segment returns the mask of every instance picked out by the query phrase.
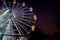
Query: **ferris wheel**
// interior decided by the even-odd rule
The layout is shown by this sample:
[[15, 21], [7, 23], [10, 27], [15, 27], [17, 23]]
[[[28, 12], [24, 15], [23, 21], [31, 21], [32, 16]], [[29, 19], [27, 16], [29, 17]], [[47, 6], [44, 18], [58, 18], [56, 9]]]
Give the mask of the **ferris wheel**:
[[3, 35], [2, 38], [2, 40], [11, 40], [9, 39], [14, 40], [16, 39], [11, 39], [14, 37], [8, 36], [4, 36], [7, 35], [18, 35], [23, 36], [27, 35], [32, 31], [34, 31], [35, 27], [35, 23], [37, 19], [37, 17], [33, 12], [33, 8], [31, 7], [26, 6], [25, 3], [26, 2], [20, 3], [16, 3], [16, 0], [12, 1], [14, 2], [9, 2], [3, 1], [3, 3], [0, 8], [0, 38], [2, 34]]

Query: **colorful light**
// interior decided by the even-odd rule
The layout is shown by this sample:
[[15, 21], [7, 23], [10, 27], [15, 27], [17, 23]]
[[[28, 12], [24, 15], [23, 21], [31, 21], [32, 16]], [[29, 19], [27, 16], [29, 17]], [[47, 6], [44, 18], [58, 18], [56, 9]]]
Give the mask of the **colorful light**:
[[31, 30], [34, 31], [35, 31], [35, 26], [33, 24]]
[[34, 11], [33, 10], [32, 6], [31, 8], [30, 6], [30, 12]]
[[35, 15], [34, 14], [33, 19], [36, 21], [37, 20], [37, 16]]
[[24, 3], [23, 1], [22, 6], [25, 6], [25, 2]]

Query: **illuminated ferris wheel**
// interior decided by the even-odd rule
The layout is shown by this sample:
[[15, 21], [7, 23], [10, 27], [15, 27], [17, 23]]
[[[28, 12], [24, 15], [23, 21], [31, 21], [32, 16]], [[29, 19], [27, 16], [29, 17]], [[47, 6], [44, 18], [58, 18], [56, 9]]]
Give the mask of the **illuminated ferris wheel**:
[[26, 6], [25, 3], [26, 2], [20, 3], [16, 3], [16, 0], [13, 1], [15, 2], [8, 2], [4, 1], [0, 8], [0, 36], [3, 35], [2, 38], [2, 40], [11, 40], [9, 39], [14, 40], [16, 39], [11, 39], [14, 37], [8, 36], [4, 36], [7, 35], [17, 35], [24, 36], [29, 34], [31, 32], [29, 31], [34, 31], [35, 27], [35, 21], [37, 20], [37, 16], [33, 13], [33, 8], [31, 7]]

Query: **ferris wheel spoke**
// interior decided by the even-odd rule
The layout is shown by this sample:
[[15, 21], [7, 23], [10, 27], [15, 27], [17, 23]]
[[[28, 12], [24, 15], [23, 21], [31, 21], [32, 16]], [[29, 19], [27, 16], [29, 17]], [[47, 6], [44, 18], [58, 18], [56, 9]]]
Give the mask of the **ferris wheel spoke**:
[[25, 26], [21, 25], [16, 21], [15, 21], [21, 28], [27, 32], [29, 31], [27, 31]]
[[27, 26], [32, 27], [24, 22], [20, 21], [19, 21], [17, 18], [16, 21], [20, 22], [26, 25]]
[[24, 18], [31, 19], [32, 17], [31, 16], [27, 17], [29, 16], [22, 16], [22, 18]]
[[32, 23], [36, 23], [33, 21], [21, 18], [17, 18], [22, 21], [22, 20], [30, 23], [31, 22]]
[[[17, 11], [14, 12], [19, 14], [17, 15], [28, 16], [33, 15], [33, 13], [25, 13], [23, 12]], [[25, 10], [25, 12], [29, 11], [27, 10]]]
[[27, 9], [29, 8], [27, 7], [25, 7], [21, 9], [20, 12], [22, 12]]
[[14, 20], [13, 21], [13, 22], [20, 35], [21, 35], [21, 34]]
[[3, 23], [2, 24], [1, 26], [0, 24], [0, 28], [1, 28], [8, 22], [8, 20]]
[[7, 29], [5, 29], [7, 24], [6, 24], [0, 28], [0, 32], [2, 32], [3, 28], [5, 30]]
[[22, 7], [21, 5], [16, 11], [18, 12]]
[[[25, 14], [26, 16], [28, 15], [32, 15], [34, 14], [29, 12], [29, 13], [20, 12], [16, 12], [19, 14], [21, 13], [24, 17]], [[28, 10], [24, 11], [27, 12], [27, 11]]]
[[[22, 6], [17, 9], [16, 9], [16, 11], [22, 13], [22, 12], [28, 12], [29, 10], [25, 10], [25, 9], [28, 9], [28, 7], [26, 7], [22, 9]], [[20, 9], [21, 9], [21, 10]], [[24, 11], [25, 10], [25, 11]]]
[[11, 35], [10, 32], [10, 25], [11, 27], [10, 23], [11, 25], [11, 20], [9, 20], [9, 22], [6, 28], [4, 29], [6, 29], [5, 34], [6, 34], [10, 33], [8, 34]]
[[23, 15], [33, 15], [33, 13], [23, 13]]
[[[11, 27], [13, 26], [12, 21], [11, 19]], [[14, 34], [13, 29], [13, 27], [12, 30], [12, 34]]]
[[19, 30], [20, 30], [20, 34], [24, 35], [21, 29], [21, 27], [20, 29], [19, 27], [18, 25], [15, 20], [16, 25], [17, 24], [18, 29], [19, 28]]
[[7, 10], [8, 8], [8, 7], [5, 1], [4, 3], [3, 3], [6, 8]]
[[[22, 7], [22, 6], [18, 8], [16, 7], [14, 10], [14, 6], [13, 4], [12, 11], [12, 12], [17, 13], [18, 13], [18, 12]], [[18, 4], [17, 6], [19, 6]]]
[[19, 2], [14, 10], [17, 10], [20, 5]]
[[20, 13], [30, 12], [28, 11], [30, 10], [26, 10], [22, 11], [17, 11]]
[[13, 12], [15, 4], [13, 2], [12, 7], [12, 12]]
[[21, 13], [20, 17], [18, 14], [19, 17], [23, 18], [32, 19], [32, 16], [23, 16]]

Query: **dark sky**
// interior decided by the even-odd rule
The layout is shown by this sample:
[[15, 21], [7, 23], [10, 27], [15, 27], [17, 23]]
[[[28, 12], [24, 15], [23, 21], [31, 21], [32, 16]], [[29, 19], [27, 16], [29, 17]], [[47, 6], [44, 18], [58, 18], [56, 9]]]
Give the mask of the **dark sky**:
[[[26, 3], [30, 5], [34, 8], [35, 12], [33, 13], [36, 13], [38, 18], [37, 22], [37, 26], [40, 30], [40, 32], [41, 30], [43, 34], [54, 35], [59, 32], [60, 26], [60, 18], [59, 5], [59, 1], [58, 0], [52, 1], [54, 0], [25, 0]], [[24, 0], [23, 0], [23, 1], [24, 1]]]
[[27, 3], [33, 7], [35, 11], [34, 13], [36, 13], [38, 18], [37, 23], [37, 27], [38, 27], [40, 32], [44, 35], [53, 36], [53, 35], [57, 35], [60, 31], [60, 18], [59, 5], [59, 1], [57, 0], [56, 1], [50, 0], [51, 1], [47, 0], [26, 0], [26, 4]]
[[[40, 37], [43, 37], [43, 36], [41, 36], [41, 35], [48, 35], [50, 37], [51, 36], [53, 38], [54, 35], [56, 37], [55, 35], [59, 35], [60, 32], [60, 12], [59, 12], [59, 3], [60, 3], [60, 1], [59, 0], [54, 0], [54, 1], [53, 0], [25, 0], [25, 1], [23, 0], [25, 2], [34, 8], [34, 12], [37, 16], [38, 17], [38, 20], [37, 20], [37, 27], [38, 29], [36, 30], [36, 32], [35, 31], [33, 35], [37, 35], [35, 36], [36, 38], [39, 39]], [[36, 36], [39, 36], [38, 38]], [[53, 40], [55, 40], [54, 38]], [[40, 34], [40, 36], [39, 35]], [[45, 37], [47, 37], [45, 36]], [[36, 34], [35, 34], [36, 33]]]

